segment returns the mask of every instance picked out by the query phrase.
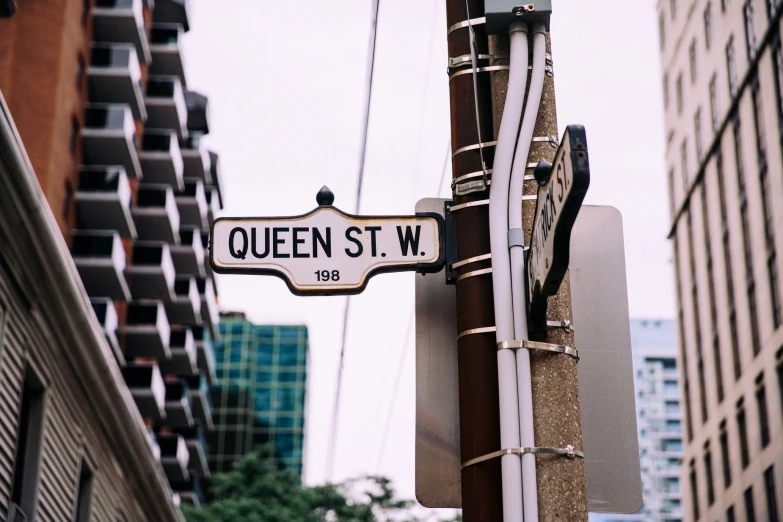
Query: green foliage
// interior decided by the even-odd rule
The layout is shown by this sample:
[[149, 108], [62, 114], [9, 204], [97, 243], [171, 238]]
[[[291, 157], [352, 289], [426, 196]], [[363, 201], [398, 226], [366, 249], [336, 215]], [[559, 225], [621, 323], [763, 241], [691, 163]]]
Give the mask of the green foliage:
[[[366, 477], [335, 485], [331, 484], [313, 487], [303, 487], [294, 471], [278, 469], [269, 448], [264, 448], [247, 456], [236, 463], [233, 471], [213, 476], [212, 482], [213, 502], [197, 510], [184, 504], [182, 510], [188, 522], [384, 522], [420, 522], [409, 512], [414, 502], [397, 499], [390, 480], [382, 477]], [[462, 517], [458, 515], [452, 522], [460, 522]]]

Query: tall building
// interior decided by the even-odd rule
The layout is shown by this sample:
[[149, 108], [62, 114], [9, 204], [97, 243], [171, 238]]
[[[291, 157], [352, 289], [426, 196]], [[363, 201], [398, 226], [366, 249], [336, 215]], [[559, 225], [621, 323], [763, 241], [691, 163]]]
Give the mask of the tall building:
[[220, 336], [215, 345], [217, 384], [211, 388], [215, 430], [209, 434], [210, 467], [217, 472], [230, 470], [234, 462], [260, 445], [273, 444], [276, 458], [286, 467], [302, 474], [308, 352], [308, 334], [306, 326], [256, 325], [247, 320], [242, 313], [222, 314], [219, 325]]
[[[11, 455], [9, 476], [25, 481], [21, 495], [5, 490], [11, 479], [0, 483], [0, 516], [14, 504], [31, 520], [71, 520], [71, 503], [84, 513], [78, 520], [161, 520], [181, 519], [177, 503], [202, 503], [200, 480], [210, 477], [204, 433], [213, 427], [208, 391], [215, 378], [211, 340], [217, 333], [216, 288], [206, 260], [208, 225], [222, 205], [218, 155], [205, 149], [200, 139], [209, 131], [209, 100], [187, 85], [181, 43], [190, 26], [188, 0], [41, 0], [36, 2], [0, 0], [0, 15], [14, 15], [0, 20], [0, 90], [15, 124], [19, 162], [11, 173], [32, 183], [8, 193], [32, 198], [36, 205], [4, 218], [0, 226], [20, 235], [29, 212], [43, 212], [42, 223], [58, 232], [56, 237], [27, 234], [26, 241], [43, 246], [0, 249], [0, 282], [9, 290], [29, 294], [17, 310], [10, 310], [10, 328], [0, 356], [0, 403], [10, 434], [1, 447]], [[59, 339], [68, 319], [86, 335], [100, 333], [86, 348], [66, 336], [61, 341], [66, 360], [93, 344], [92, 359], [75, 358], [69, 365], [43, 354], [37, 362], [27, 331], [36, 332], [37, 303], [59, 286], [65, 285], [85, 302], [77, 305], [54, 294], [41, 310], [65, 303], [71, 305], [37, 343]], [[51, 278], [49, 274], [25, 275], [30, 270], [49, 271], [48, 258], [38, 263], [36, 257], [56, 247], [71, 253], [63, 268], [54, 266], [57, 283], [49, 293], [32, 293], [31, 284]], [[104, 385], [119, 402], [86, 408], [101, 391], [86, 377], [98, 370]], [[119, 432], [132, 437], [141, 429], [145, 449], [115, 436]], [[43, 437], [43, 449], [38, 448], [24, 437], [32, 431]], [[138, 469], [134, 480], [120, 487], [128, 465]], [[81, 483], [89, 478], [91, 497], [82, 504]], [[42, 396], [52, 397], [43, 416]], [[0, 318], [5, 304], [0, 292]]]
[[614, 521], [679, 522], [684, 519], [681, 502], [680, 469], [683, 447], [681, 396], [679, 386], [679, 374], [677, 368], [675, 322], [671, 320], [631, 320], [631, 335], [634, 364], [637, 422], [642, 479], [643, 509], [632, 515], [591, 514], [591, 522]]
[[657, 4], [664, 100], [674, 266], [675, 270], [682, 386], [685, 415], [685, 450], [681, 478], [684, 485], [684, 509], [688, 520], [779, 520], [783, 513], [783, 350], [783, 313], [780, 277], [783, 260], [777, 253], [783, 246], [783, 55], [780, 32], [782, 8], [780, 0], [659, 0]]

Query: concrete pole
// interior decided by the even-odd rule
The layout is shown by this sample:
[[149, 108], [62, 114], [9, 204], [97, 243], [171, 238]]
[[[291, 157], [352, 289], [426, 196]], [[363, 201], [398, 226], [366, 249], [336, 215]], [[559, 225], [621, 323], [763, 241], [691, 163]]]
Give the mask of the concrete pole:
[[[580, 412], [578, 398], [577, 363], [573, 358], [531, 350], [531, 364], [535, 438], [536, 446], [562, 448], [570, 445], [583, 450]], [[543, 522], [580, 521], [588, 519], [584, 459], [570, 459], [560, 456], [536, 455], [537, 468], [539, 520]], [[534, 136], [560, 136], [557, 126], [553, 77], [547, 74]], [[572, 320], [569, 274], [566, 274], [557, 295], [549, 298], [547, 319], [553, 321]], [[494, 127], [496, 136], [505, 99], [508, 71], [492, 72], [492, 98]], [[531, 334], [531, 340], [574, 346], [574, 333], [563, 329], [551, 329], [546, 332]], [[546, 142], [533, 142], [527, 162], [533, 163], [541, 159], [553, 161], [556, 148]], [[529, 244], [536, 202], [528, 201], [523, 204], [523, 222], [526, 244]], [[509, 50], [508, 37], [493, 37], [489, 38], [490, 54], [507, 54]], [[526, 182], [523, 190], [526, 195], [537, 194], [536, 182]], [[547, 34], [547, 52], [551, 56], [550, 38]], [[505, 59], [496, 63], [508, 63]]]

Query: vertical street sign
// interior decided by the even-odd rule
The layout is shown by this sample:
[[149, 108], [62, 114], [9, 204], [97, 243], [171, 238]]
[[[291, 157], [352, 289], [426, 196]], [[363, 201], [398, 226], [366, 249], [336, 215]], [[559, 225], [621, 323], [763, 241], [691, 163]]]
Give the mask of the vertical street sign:
[[541, 160], [533, 173], [539, 185], [530, 246], [527, 257], [527, 281], [531, 307], [530, 312], [532, 327], [541, 327], [545, 322], [546, 298], [556, 294], [568, 267], [571, 231], [590, 182], [590, 175], [585, 128], [580, 125], [569, 125], [566, 129], [552, 165]]

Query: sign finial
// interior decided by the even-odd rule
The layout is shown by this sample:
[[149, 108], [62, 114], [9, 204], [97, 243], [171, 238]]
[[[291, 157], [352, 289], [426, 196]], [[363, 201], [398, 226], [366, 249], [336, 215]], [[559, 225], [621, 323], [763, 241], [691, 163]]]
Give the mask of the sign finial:
[[333, 204], [335, 197], [332, 191], [325, 185], [319, 190], [316, 196], [316, 200], [319, 206], [330, 206]]

